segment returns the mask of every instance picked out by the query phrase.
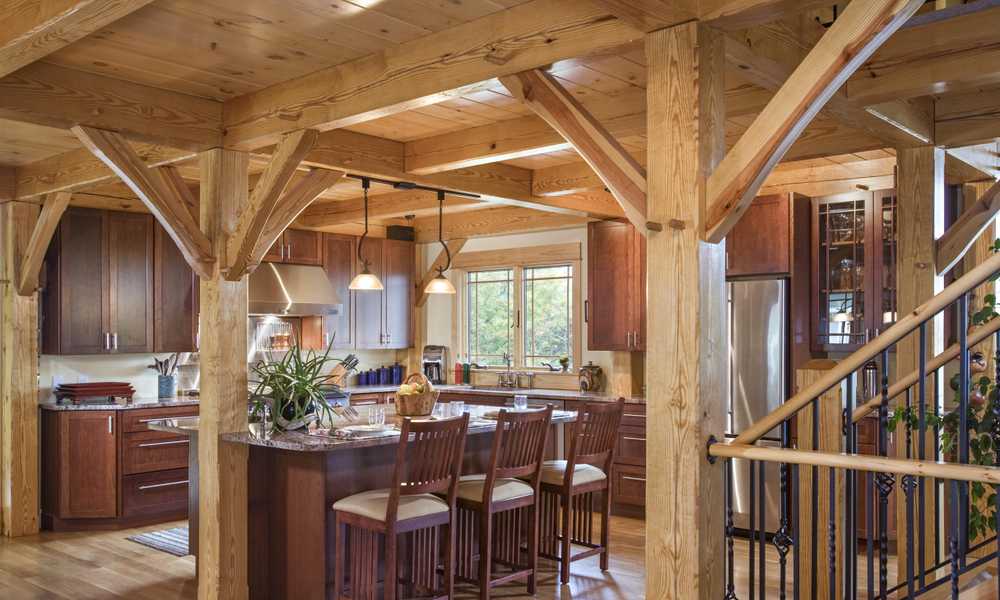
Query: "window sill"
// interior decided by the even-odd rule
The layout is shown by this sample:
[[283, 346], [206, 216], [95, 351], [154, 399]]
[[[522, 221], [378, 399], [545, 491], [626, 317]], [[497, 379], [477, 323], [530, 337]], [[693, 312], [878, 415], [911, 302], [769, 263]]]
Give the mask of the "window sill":
[[[572, 369], [566, 372], [560, 371], [553, 371], [541, 369], [522, 368], [516, 367], [511, 367], [511, 372], [524, 373], [535, 375], [577, 377], [578, 371]], [[489, 373], [496, 374], [506, 372], [507, 368], [483, 368], [477, 369], [473, 368], [470, 372], [477, 373]]]

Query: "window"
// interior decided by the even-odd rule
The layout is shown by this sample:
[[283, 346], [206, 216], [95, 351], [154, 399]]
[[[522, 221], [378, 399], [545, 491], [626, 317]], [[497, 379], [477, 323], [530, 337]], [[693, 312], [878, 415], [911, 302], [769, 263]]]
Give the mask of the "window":
[[559, 362], [562, 357], [569, 357], [571, 370], [577, 366], [579, 347], [577, 320], [579, 286], [576, 277], [580, 262], [570, 264], [492, 267], [485, 270], [467, 271], [465, 279], [464, 300], [464, 329], [467, 360], [483, 367], [506, 368], [505, 355], [510, 356], [512, 367], [544, 370], [561, 368]]

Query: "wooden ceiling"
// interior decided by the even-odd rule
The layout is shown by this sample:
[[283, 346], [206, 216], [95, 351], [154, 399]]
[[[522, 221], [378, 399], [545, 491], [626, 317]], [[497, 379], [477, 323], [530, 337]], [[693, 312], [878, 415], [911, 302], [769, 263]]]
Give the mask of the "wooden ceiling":
[[[400, 44], [420, 44], [434, 34], [484, 22], [483, 32], [508, 27], [500, 12], [530, 2], [550, 10], [599, 14], [584, 0], [156, 0], [41, 58], [38, 63], [0, 79], [0, 165], [20, 169], [18, 178], [36, 183], [70, 178], [83, 160], [78, 140], [63, 127], [93, 116], [110, 119], [95, 126], [118, 127], [108, 114], [162, 92], [169, 103], [191, 96], [190, 110], [207, 123], [218, 118], [221, 140], [232, 100], [244, 113], [273, 100], [283, 87], [337, 64], [345, 67], [330, 74], [329, 87], [344, 84], [353, 66], [383, 55], [386, 72]], [[306, 161], [315, 166], [354, 170], [460, 189], [459, 182], [477, 181], [474, 191], [491, 199], [481, 204], [449, 199], [448, 212], [531, 203], [554, 173], [586, 169], [577, 153], [493, 78], [434, 98], [356, 120], [338, 128], [362, 135], [357, 160], [351, 161], [351, 144], [337, 149], [340, 162]], [[987, 8], [969, 16], [956, 12], [931, 29], [901, 31], [845, 87], [845, 104], [852, 95], [882, 103], [893, 84], [915, 105], [936, 106], [937, 132], [955, 145], [993, 143], [1000, 134], [1000, 68], [992, 61], [1000, 8]], [[567, 56], [546, 66], [555, 79], [612, 132], [625, 149], [641, 159], [644, 153], [646, 62], [640, 34], [607, 33], [607, 16], [592, 20], [609, 41], [595, 53]], [[857, 115], [826, 111], [808, 128], [764, 188], [783, 185], [808, 194], [855, 184], [884, 184], [895, 141], [867, 128], [862, 103], [860, 129]], [[788, 15], [747, 28], [728, 28], [729, 38], [764, 56], [798, 63], [824, 31], [819, 21], [833, 16], [822, 9]], [[726, 74], [726, 138], [730, 146], [743, 134], [774, 92], [755, 69], [731, 61]], [[4, 92], [48, 92], [56, 88], [46, 80], [48, 65], [92, 87], [84, 104], [68, 90], [53, 95], [74, 113], [61, 120], [36, 116], [23, 100], [5, 105]], [[615, 203], [599, 186], [548, 194], [539, 207], [561, 217], [614, 217]], [[301, 220], [309, 226], [352, 218], [355, 205], [333, 206], [360, 199], [359, 182], [346, 178], [327, 190]], [[405, 214], [426, 216], [435, 203], [418, 194], [402, 195], [390, 186], [375, 184], [370, 196], [384, 199], [378, 222], [395, 222]], [[98, 203], [103, 196], [114, 206], [139, 208], [127, 188], [105, 178], [84, 178], [71, 188], [88, 194], [76, 203]], [[186, 178], [197, 181], [195, 151], [210, 139], [195, 131], [186, 152], [159, 146], [138, 146], [141, 157], [179, 163]], [[140, 105], [127, 117], [163, 119], [162, 108], [151, 100], [152, 109]], [[114, 89], [116, 81], [146, 86], [128, 94], [101, 94], [101, 85]], [[510, 222], [521, 222], [517, 206], [501, 210]], [[976, 156], [996, 163], [994, 150], [980, 148]], [[253, 168], [261, 170], [268, 150], [254, 147], [263, 157]], [[957, 69], [949, 60], [979, 63]], [[141, 129], [132, 140], [150, 141]], [[361, 167], [373, 161], [389, 168]], [[506, 56], [491, 59], [502, 68]]]

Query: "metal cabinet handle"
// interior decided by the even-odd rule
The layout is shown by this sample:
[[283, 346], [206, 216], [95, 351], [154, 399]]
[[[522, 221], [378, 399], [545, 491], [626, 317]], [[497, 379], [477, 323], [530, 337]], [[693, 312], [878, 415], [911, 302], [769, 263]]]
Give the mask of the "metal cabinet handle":
[[137, 447], [142, 448], [176, 445], [183, 444], [188, 444], [190, 440], [172, 440], [174, 441], [169, 441], [150, 443], [140, 443]]
[[634, 347], [638, 349], [639, 343], [639, 332], [637, 331], [633, 333], [633, 339]]
[[584, 322], [589, 323], [589, 300], [584, 300]]
[[106, 350], [110, 350], [111, 348], [111, 336], [110, 332], [105, 332], [104, 335], [104, 349]]
[[117, 332], [116, 332], [112, 334], [112, 340], [113, 350], [118, 350], [118, 336]]
[[107, 418], [108, 432], [109, 434], [113, 434], [113, 416], [108, 416]]
[[142, 485], [138, 486], [138, 490], [142, 491], [159, 488], [182, 485], [187, 485], [189, 482], [189, 480], [180, 481], [168, 482], [156, 484]]
[[623, 436], [622, 440], [635, 441], [642, 442], [646, 442], [646, 438], [645, 437]]
[[646, 478], [642, 477], [626, 476], [622, 475], [620, 479], [624, 480], [641, 482], [645, 483], [646, 482]]
[[138, 423], [147, 423], [155, 421], [159, 421], [164, 420], [185, 418], [193, 415], [174, 415], [172, 416], [167, 416], [144, 419], [138, 420]]
[[645, 419], [647, 415], [643, 414], [623, 413], [623, 416], [628, 417], [640, 418]]

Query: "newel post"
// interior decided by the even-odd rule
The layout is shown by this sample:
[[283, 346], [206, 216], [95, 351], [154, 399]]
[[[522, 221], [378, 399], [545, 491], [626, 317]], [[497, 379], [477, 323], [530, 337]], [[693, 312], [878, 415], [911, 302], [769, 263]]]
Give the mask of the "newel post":
[[705, 446], [710, 435], [722, 440], [724, 421], [724, 397], [728, 371], [724, 242], [716, 245], [703, 242], [705, 179], [724, 154], [724, 49], [721, 34], [697, 23], [690, 23], [648, 34], [645, 41], [648, 70], [647, 220], [664, 224], [662, 231], [648, 231], [647, 245], [647, 442], [646, 599], [717, 599], [723, 596], [724, 577], [723, 526], [723, 460], [710, 465]]

